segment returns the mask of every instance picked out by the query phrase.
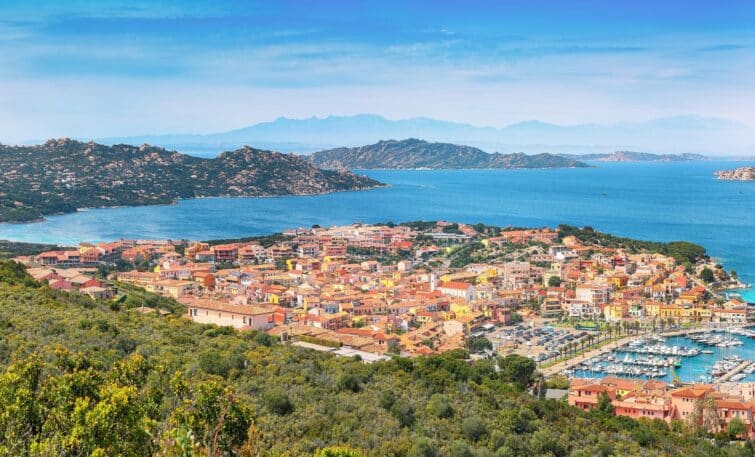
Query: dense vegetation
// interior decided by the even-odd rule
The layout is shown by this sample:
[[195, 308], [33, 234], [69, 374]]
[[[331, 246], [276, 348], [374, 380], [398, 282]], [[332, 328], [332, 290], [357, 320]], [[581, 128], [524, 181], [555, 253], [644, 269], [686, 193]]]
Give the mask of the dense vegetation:
[[281, 233], [272, 233], [274, 234], [228, 239], [220, 239], [208, 240], [207, 242], [210, 246], [214, 246], [223, 244], [256, 242], [265, 247], [269, 247], [275, 244], [292, 239], [292, 237], [284, 235]]
[[338, 148], [314, 153], [309, 157], [314, 164], [320, 167], [334, 169], [414, 169], [418, 168], [441, 169], [466, 169], [489, 168], [511, 169], [518, 168], [561, 168], [588, 167], [585, 163], [572, 159], [546, 153], [542, 154], [528, 155], [517, 153], [511, 154], [487, 153], [475, 147], [443, 143], [432, 143], [417, 139], [408, 139], [399, 141], [393, 140], [381, 141], [376, 144], [352, 148]]
[[51, 250], [60, 249], [60, 247], [55, 245], [39, 243], [31, 243], [0, 240], [0, 259], [9, 258], [20, 256], [36, 255], [44, 251]]
[[[533, 361], [516, 356], [468, 363], [466, 351], [455, 351], [439, 356], [395, 360], [368, 365], [359, 361], [274, 343], [268, 335], [195, 324], [176, 316], [145, 315], [73, 294], [53, 291], [32, 281], [19, 266], [5, 262], [0, 273], [0, 455], [189, 456], [209, 455], [432, 456], [535, 456], [656, 455], [721, 456], [752, 455], [752, 447], [729, 446], [705, 439], [684, 425], [613, 417], [603, 411], [586, 414], [557, 401], [536, 399], [523, 390], [535, 377]], [[346, 446], [354, 451], [333, 449], [322, 451], [329, 446]], [[482, 340], [473, 343], [476, 350], [488, 347]]]
[[705, 248], [699, 245], [684, 241], [661, 242], [647, 241], [616, 236], [596, 231], [590, 227], [579, 228], [567, 225], [558, 225], [559, 238], [574, 236], [581, 241], [586, 244], [616, 248], [623, 248], [633, 252], [656, 252], [673, 257], [682, 264], [688, 266], [693, 264], [707, 256]]
[[120, 145], [110, 146], [62, 139], [35, 146], [0, 146], [0, 222], [11, 221], [23, 222], [40, 219], [43, 215], [72, 212], [79, 208], [167, 204], [179, 199], [219, 196], [300, 195], [369, 188], [382, 185], [369, 178], [341, 171], [321, 170], [299, 156], [259, 150], [247, 147], [234, 151], [221, 153], [216, 159], [203, 159], [156, 147]]

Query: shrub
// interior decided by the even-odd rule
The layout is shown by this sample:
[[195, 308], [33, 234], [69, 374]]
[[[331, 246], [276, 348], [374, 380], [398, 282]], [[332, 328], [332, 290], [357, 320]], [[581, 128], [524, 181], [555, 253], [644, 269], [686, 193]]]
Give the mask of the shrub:
[[281, 416], [287, 415], [294, 411], [294, 406], [286, 393], [279, 389], [270, 390], [265, 397], [265, 404], [270, 411]]
[[414, 414], [415, 411], [413, 406], [404, 398], [400, 398], [395, 402], [391, 408], [391, 413], [399, 422], [403, 427], [407, 427], [413, 424], [415, 419]]
[[442, 418], [449, 418], [453, 416], [454, 412], [453, 408], [449, 400], [446, 396], [439, 394], [434, 394], [430, 399], [428, 403], [428, 408], [431, 413], [437, 417]]
[[462, 430], [465, 435], [471, 440], [476, 442], [486, 435], [487, 435], [487, 428], [483, 420], [477, 416], [471, 416], [463, 421], [462, 426]]

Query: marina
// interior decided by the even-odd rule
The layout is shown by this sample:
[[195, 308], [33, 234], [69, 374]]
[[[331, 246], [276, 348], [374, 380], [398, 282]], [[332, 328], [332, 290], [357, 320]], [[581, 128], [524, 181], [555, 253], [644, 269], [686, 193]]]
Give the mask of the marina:
[[668, 382], [723, 382], [727, 381], [744, 382], [755, 382], [755, 342], [751, 328], [702, 331], [690, 334], [665, 337], [659, 336], [642, 336], [632, 341], [617, 345], [606, 352], [576, 362], [562, 372], [568, 376], [582, 378], [600, 378], [607, 375], [646, 379], [656, 379]]

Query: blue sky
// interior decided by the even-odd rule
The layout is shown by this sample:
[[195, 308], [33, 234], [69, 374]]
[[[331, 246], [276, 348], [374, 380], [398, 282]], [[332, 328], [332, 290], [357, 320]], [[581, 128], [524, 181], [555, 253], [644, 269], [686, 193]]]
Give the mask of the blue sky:
[[23, 1], [3, 0], [0, 11], [0, 141], [9, 142], [58, 136], [94, 137], [153, 133], [222, 131], [276, 118], [375, 113], [391, 118], [425, 116], [480, 125], [499, 126], [530, 119], [563, 124], [623, 122], [686, 114], [727, 118], [755, 127], [755, 1], [500, 1], [496, 2], [236, 1]]

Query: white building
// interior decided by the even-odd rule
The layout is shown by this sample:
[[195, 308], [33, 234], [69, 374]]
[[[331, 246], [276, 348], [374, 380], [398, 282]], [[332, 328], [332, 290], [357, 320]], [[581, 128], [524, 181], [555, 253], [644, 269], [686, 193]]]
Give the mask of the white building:
[[610, 298], [608, 285], [581, 285], [576, 287], [575, 294], [577, 301], [582, 301], [587, 302], [594, 306], [608, 303]]

